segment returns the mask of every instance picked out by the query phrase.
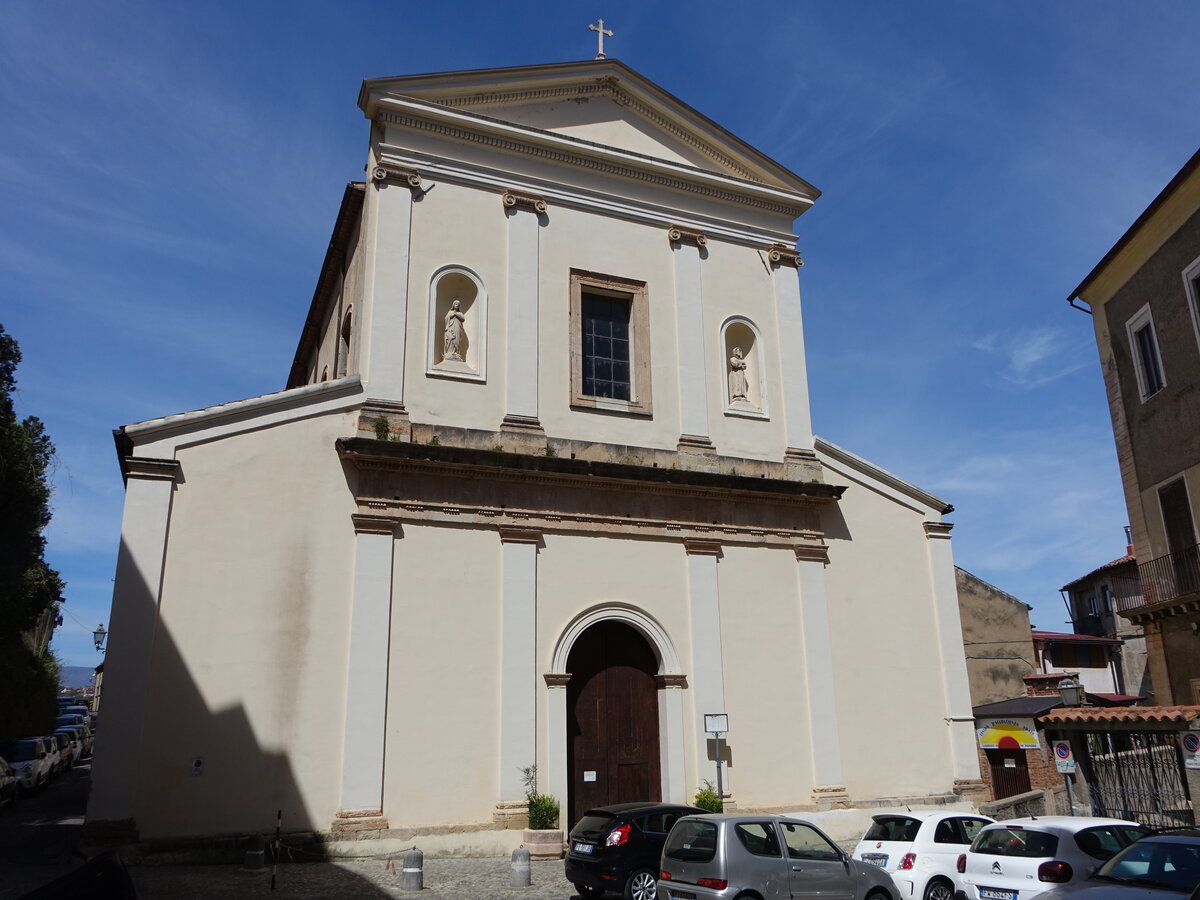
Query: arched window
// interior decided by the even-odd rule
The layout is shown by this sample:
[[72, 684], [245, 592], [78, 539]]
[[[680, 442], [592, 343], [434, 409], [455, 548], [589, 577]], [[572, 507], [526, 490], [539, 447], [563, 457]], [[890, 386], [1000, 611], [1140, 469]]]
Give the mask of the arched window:
[[339, 378], [348, 374], [351, 348], [352, 324], [352, 309], [348, 309], [343, 319], [339, 337], [336, 371]]
[[745, 416], [755, 418], [765, 418], [767, 414], [763, 341], [756, 325], [748, 318], [741, 316], [731, 316], [722, 325], [720, 346], [723, 354], [722, 364], [724, 405], [726, 415]]
[[320, 380], [322, 382], [328, 381], [328, 366], [323, 368]]

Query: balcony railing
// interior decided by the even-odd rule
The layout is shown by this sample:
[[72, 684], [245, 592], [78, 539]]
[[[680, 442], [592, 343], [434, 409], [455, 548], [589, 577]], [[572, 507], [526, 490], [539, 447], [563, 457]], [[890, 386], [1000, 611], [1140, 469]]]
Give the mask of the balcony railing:
[[1138, 566], [1145, 606], [1175, 599], [1200, 592], [1200, 546], [1194, 545], [1180, 551], [1162, 556]]

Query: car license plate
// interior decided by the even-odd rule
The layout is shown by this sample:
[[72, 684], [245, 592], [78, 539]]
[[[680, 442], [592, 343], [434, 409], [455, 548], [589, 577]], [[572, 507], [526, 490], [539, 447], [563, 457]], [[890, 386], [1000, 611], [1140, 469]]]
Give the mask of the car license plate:
[[590, 844], [579, 842], [574, 842], [573, 849], [576, 852], [586, 854], [591, 854], [594, 850], [594, 846]]
[[668, 893], [670, 900], [696, 900], [696, 894], [689, 892], [681, 891], [669, 888]]
[[982, 887], [978, 887], [978, 893], [981, 900], [1017, 900], [1018, 895], [1018, 891], [995, 889]]
[[864, 862], [881, 867], [885, 867], [889, 858], [887, 854], [863, 854], [861, 858]]

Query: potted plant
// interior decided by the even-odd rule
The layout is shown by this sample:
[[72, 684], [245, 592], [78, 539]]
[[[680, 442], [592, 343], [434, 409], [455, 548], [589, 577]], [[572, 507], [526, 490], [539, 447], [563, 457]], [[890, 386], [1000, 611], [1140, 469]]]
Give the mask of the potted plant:
[[531, 860], [562, 859], [564, 843], [563, 832], [559, 826], [559, 803], [553, 796], [539, 793], [537, 787], [537, 768], [535, 764], [521, 769], [528, 803], [528, 825], [523, 834], [523, 846], [529, 851]]

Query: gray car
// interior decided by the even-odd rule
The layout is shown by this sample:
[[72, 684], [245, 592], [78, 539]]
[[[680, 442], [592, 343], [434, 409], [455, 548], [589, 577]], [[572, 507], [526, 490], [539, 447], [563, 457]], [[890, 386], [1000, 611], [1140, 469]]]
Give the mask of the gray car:
[[854, 860], [813, 824], [795, 818], [766, 815], [723, 814], [686, 816], [676, 821], [664, 845], [658, 889], [659, 900], [730, 900], [744, 897], [771, 900], [897, 900], [897, 893], [890, 875], [880, 867]]

